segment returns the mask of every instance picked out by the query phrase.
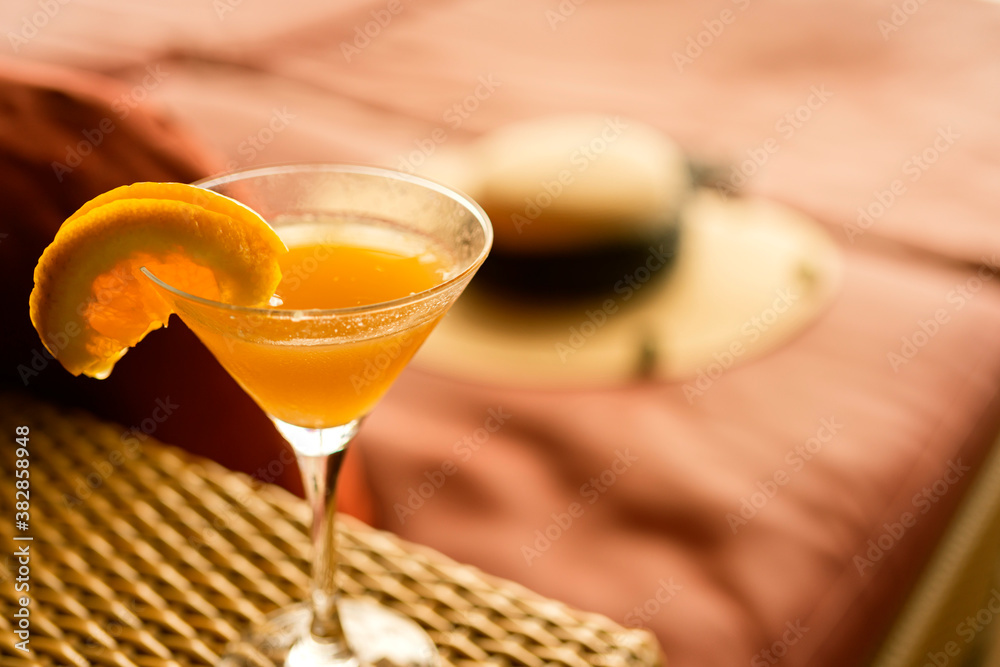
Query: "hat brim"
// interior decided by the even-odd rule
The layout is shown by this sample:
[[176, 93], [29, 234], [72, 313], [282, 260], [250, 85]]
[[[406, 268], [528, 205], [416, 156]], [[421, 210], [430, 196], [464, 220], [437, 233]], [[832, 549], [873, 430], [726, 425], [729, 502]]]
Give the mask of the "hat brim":
[[663, 279], [653, 279], [637, 265], [635, 274], [607, 296], [582, 305], [544, 306], [504, 301], [472, 289], [460, 299], [414, 359], [414, 364], [431, 371], [480, 383], [539, 388], [592, 387], [620, 384], [640, 379], [675, 380], [717, 375], [784, 345], [825, 311], [838, 291], [841, 275], [841, 251], [818, 222], [794, 210], [764, 198], [725, 198], [713, 190], [700, 191], [685, 208], [678, 256]]

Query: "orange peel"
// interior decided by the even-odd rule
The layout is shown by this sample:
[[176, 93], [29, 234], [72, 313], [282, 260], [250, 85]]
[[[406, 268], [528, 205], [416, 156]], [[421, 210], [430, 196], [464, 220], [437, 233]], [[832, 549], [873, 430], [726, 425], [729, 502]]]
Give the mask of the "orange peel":
[[106, 378], [117, 361], [149, 332], [167, 324], [172, 308], [139, 270], [144, 267], [169, 284], [197, 296], [243, 306], [266, 305], [282, 277], [277, 259], [288, 250], [273, 229], [255, 212], [230, 198], [198, 187], [177, 183], [140, 183], [111, 190], [87, 202], [64, 222], [37, 263], [29, 306], [31, 320], [48, 351], [71, 373]]

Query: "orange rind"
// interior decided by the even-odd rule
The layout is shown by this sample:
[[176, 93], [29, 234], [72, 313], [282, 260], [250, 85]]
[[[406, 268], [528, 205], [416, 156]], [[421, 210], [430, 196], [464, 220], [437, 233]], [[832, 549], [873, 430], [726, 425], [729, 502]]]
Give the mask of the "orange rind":
[[241, 306], [266, 305], [282, 277], [277, 259], [288, 250], [273, 229], [255, 212], [232, 199], [198, 187], [177, 183], [139, 183], [110, 190], [86, 203], [65, 221], [39, 260], [34, 273], [35, 286], [30, 297], [30, 318], [47, 349], [70, 373], [106, 378], [119, 358], [148, 333], [166, 324], [172, 310], [140, 270], [143, 266], [166, 283], [193, 295]]

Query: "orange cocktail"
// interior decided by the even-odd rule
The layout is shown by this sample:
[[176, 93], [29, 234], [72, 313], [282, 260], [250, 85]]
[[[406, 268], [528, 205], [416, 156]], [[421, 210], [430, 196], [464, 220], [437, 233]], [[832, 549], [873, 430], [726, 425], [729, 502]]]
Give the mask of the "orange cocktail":
[[[205, 321], [213, 314], [184, 318], [217, 358], [271, 416], [301, 427], [322, 428], [344, 424], [368, 414], [423, 342], [441, 316], [434, 312], [404, 329], [394, 329], [378, 335], [372, 322], [373, 337], [339, 341], [337, 335], [326, 341], [312, 337], [304, 342], [293, 320], [276, 320], [244, 314], [236, 335], [229, 329]], [[353, 309], [410, 297], [442, 283], [448, 266], [426, 241], [398, 232], [387, 231], [381, 240], [393, 245], [369, 247], [322, 241], [310, 232], [310, 225], [282, 227], [282, 235], [290, 250], [280, 261], [283, 277], [270, 306], [276, 310], [299, 311], [310, 309]]]
[[307, 603], [277, 611], [230, 648], [222, 666], [243, 667], [261, 664], [260, 656], [281, 667], [324, 667], [390, 663], [429, 667], [440, 663], [430, 638], [412, 621], [376, 603], [340, 599], [336, 578], [335, 484], [345, 451], [361, 423], [471, 279], [487, 255], [493, 234], [486, 214], [471, 200], [438, 184], [408, 175], [374, 168], [333, 165], [292, 165], [253, 169], [221, 176], [200, 185], [249, 207], [266, 221], [289, 251], [276, 253], [281, 275], [270, 302], [246, 307], [189, 292], [157, 274], [158, 266], [143, 268], [166, 312], [175, 312], [264, 410], [294, 450], [313, 515], [312, 585]]

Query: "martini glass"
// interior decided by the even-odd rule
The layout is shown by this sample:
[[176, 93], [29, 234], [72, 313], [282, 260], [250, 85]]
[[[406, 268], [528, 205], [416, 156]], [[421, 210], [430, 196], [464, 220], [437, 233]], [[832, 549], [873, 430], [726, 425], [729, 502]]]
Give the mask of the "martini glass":
[[[483, 263], [492, 243], [492, 230], [486, 214], [473, 201], [436, 183], [401, 173], [372, 168], [340, 165], [292, 165], [239, 171], [197, 183], [254, 209], [274, 228], [290, 248], [308, 248], [295, 273], [304, 280], [326, 280], [324, 263], [336, 261], [344, 268], [343, 255], [331, 255], [331, 247], [374, 247], [434, 267], [433, 282], [408, 291], [405, 276], [394, 276], [404, 296], [366, 305], [321, 309], [285, 307], [274, 300], [265, 308], [236, 307], [185, 293], [143, 269], [160, 293], [248, 394], [262, 407], [294, 450], [313, 513], [311, 590], [307, 602], [274, 613], [230, 648], [221, 665], [334, 666], [363, 664], [438, 665], [437, 651], [425, 633], [412, 621], [376, 603], [341, 600], [336, 580], [335, 485], [345, 451], [361, 423]], [[345, 289], [330, 281], [326, 292]]]

